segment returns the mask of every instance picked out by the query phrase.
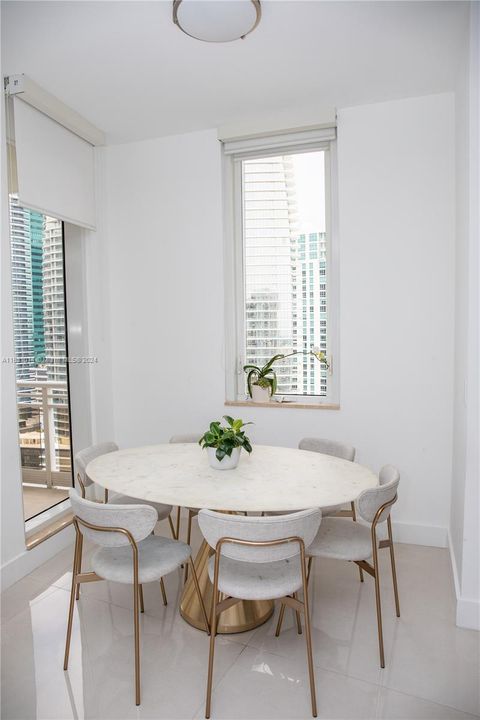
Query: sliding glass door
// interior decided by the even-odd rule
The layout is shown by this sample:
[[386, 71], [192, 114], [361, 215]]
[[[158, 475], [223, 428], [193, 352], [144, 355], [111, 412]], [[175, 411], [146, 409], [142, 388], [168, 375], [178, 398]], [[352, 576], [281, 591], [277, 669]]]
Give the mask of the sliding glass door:
[[63, 223], [59, 220], [20, 206], [13, 194], [10, 198], [10, 219], [13, 319], [18, 416], [25, 520], [31, 519], [65, 499], [72, 484], [71, 433], [65, 286], [64, 235]]

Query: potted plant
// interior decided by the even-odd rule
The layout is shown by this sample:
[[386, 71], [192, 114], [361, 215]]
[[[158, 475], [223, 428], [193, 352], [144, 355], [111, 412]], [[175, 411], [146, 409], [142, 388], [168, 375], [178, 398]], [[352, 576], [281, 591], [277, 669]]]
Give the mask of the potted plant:
[[272, 357], [264, 366], [260, 367], [252, 364], [248, 364], [243, 367], [244, 372], [247, 373], [247, 383], [248, 393], [252, 400], [260, 403], [269, 402], [271, 398], [275, 393], [277, 388], [277, 379], [273, 364], [277, 361], [294, 355], [303, 354], [314, 355], [328, 370], [329, 366], [325, 353], [315, 346], [309, 351], [295, 351], [285, 354], [278, 354]]
[[249, 453], [253, 452], [249, 438], [245, 434], [243, 428], [250, 423], [245, 423], [240, 419], [235, 419], [226, 415], [222, 418], [227, 421], [227, 426], [222, 426], [220, 421], [215, 421], [211, 422], [209, 428], [199, 440], [201, 447], [207, 449], [210, 466], [216, 469], [225, 470], [235, 468], [238, 464], [242, 447]]

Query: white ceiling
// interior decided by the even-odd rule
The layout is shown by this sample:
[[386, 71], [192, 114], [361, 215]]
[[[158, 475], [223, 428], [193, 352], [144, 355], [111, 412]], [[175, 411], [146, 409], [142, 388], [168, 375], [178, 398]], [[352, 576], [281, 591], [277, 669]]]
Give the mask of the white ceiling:
[[244, 40], [225, 44], [202, 43], [183, 34], [171, 21], [172, 3], [166, 0], [146, 2], [46, 2], [39, 0], [32, 2], [2, 2], [3, 74], [25, 73], [106, 132], [110, 142], [123, 142], [217, 126], [253, 115], [311, 104], [339, 107], [396, 98], [453, 90], [461, 51], [466, 42], [467, 2], [345, 2], [262, 0], [263, 17], [258, 29]]

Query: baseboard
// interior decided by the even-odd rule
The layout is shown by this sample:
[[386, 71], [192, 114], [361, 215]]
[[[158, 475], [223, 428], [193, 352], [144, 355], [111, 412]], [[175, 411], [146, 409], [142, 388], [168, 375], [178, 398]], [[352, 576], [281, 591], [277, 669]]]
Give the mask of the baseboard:
[[456, 599], [456, 625], [463, 628], [480, 631], [480, 600], [462, 597], [457, 565], [452, 543], [450, 531], [448, 529], [448, 545], [451, 563]]
[[460, 627], [480, 631], [480, 600], [468, 599], [460, 597], [461, 598], [457, 598], [456, 619], [456, 625]]
[[24, 551], [1, 567], [1, 590], [3, 591], [22, 578], [53, 557], [59, 552], [70, 545], [73, 545], [74, 539], [74, 528], [70, 526], [30, 550], [25, 549]]
[[448, 546], [448, 531], [446, 527], [429, 525], [423, 525], [392, 521], [394, 542], [445, 548]]

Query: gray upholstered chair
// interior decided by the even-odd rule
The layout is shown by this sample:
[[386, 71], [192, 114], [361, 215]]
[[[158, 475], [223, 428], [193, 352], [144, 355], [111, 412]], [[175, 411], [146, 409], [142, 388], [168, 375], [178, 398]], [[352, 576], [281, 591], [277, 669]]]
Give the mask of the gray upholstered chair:
[[[375, 585], [380, 665], [385, 668], [382, 623], [378, 551], [379, 547], [389, 547], [397, 618], [400, 617], [400, 612], [390, 512], [392, 505], [397, 501], [397, 490], [400, 479], [399, 471], [391, 465], [385, 465], [379, 473], [379, 486], [362, 492], [357, 499], [357, 509], [361, 519], [367, 522], [369, 526], [357, 522], [353, 523], [344, 518], [328, 517], [324, 519], [314, 540], [307, 550], [309, 558], [309, 575], [312, 559], [316, 557], [332, 558], [354, 562], [363, 570], [374, 577]], [[387, 539], [380, 540], [377, 531], [385, 522]], [[373, 565], [368, 561], [373, 557]]]
[[[119, 450], [118, 446], [113, 440], [88, 447], [76, 453], [74, 459], [74, 463], [76, 470], [76, 484], [79, 486], [82, 498], [85, 498], [86, 492], [86, 488], [92, 485], [93, 481], [88, 476], [86, 470], [88, 463], [100, 456]], [[109, 498], [109, 493], [106, 488], [104, 491], [104, 502], [112, 505], [143, 504], [153, 507], [157, 513], [157, 517], [158, 521], [167, 518], [169, 522], [170, 530], [174, 539], [176, 539], [175, 531], [170, 513], [173, 509], [171, 505], [139, 500], [122, 494], [116, 494], [113, 498]], [[77, 590], [77, 599], [79, 598], [80, 588], [78, 585]]]
[[[215, 551], [209, 563], [209, 575], [213, 585], [213, 593], [210, 624], [211, 630], [205, 718], [210, 717], [214, 654], [217, 616], [240, 600], [280, 599], [296, 611], [299, 633], [301, 629], [299, 613], [304, 612], [312, 710], [312, 715], [316, 717], [316, 701], [305, 560], [305, 549], [314, 539], [321, 523], [321, 510], [311, 509], [281, 516], [261, 517], [248, 517], [220, 513], [208, 510], [201, 510], [198, 516], [200, 528], [206, 540]], [[297, 597], [297, 592], [303, 588], [303, 603]]]
[[[118, 447], [115, 443], [110, 441], [94, 445], [86, 448], [76, 453], [74, 459], [75, 463], [77, 484], [79, 485], [82, 497], [85, 497], [85, 489], [94, 483], [88, 476], [86, 470], [88, 463], [98, 457], [108, 453], [118, 451]], [[170, 514], [173, 509], [171, 505], [141, 500], [120, 494], [115, 495], [113, 498], [109, 498], [108, 490], [105, 488], [105, 502], [109, 502], [109, 504], [142, 504], [149, 505], [155, 509], [159, 520], [168, 518], [172, 535], [175, 540], [175, 533]]]
[[[336, 457], [353, 462], [355, 458], [356, 451], [354, 447], [348, 444], [336, 441], [320, 438], [307, 438], [300, 439], [298, 449], [316, 452]], [[344, 516], [352, 517], [355, 521], [356, 518], [354, 502], [351, 502], [351, 510], [344, 510], [342, 505], [330, 506], [322, 508], [322, 518], [332, 515], [336, 515], [341, 512]]]
[[[172, 572], [191, 559], [191, 548], [185, 543], [151, 534], [158, 519], [156, 509], [147, 505], [98, 503], [82, 498], [73, 488], [70, 492], [70, 499], [74, 516], [73, 521], [76, 533], [71, 590], [64, 661], [64, 670], [68, 669], [68, 663], [76, 590], [80, 583], [101, 580], [133, 585], [134, 615], [135, 681], [135, 704], [140, 705], [140, 658], [139, 635], [139, 609], [143, 612], [143, 598], [142, 583], [160, 582], [164, 604], [166, 604], [163, 576]], [[92, 572], [81, 572], [81, 559], [84, 536], [98, 546], [91, 557]], [[195, 570], [192, 562], [192, 574], [202, 609], [207, 633], [209, 625]]]
[[[322, 438], [304, 438], [299, 441], [298, 448], [304, 450], [311, 451], [333, 456], [353, 462], [355, 457], [355, 448], [347, 444]], [[352, 517], [355, 521], [355, 505], [352, 501], [350, 510], [344, 510], [342, 505], [329, 506], [322, 508], [322, 517], [341, 513], [345, 516]], [[282, 511], [272, 511], [264, 514], [271, 515], [277, 515], [286, 514]]]

